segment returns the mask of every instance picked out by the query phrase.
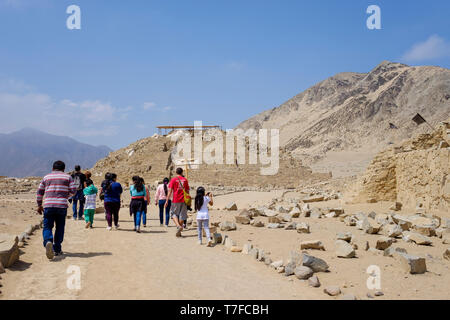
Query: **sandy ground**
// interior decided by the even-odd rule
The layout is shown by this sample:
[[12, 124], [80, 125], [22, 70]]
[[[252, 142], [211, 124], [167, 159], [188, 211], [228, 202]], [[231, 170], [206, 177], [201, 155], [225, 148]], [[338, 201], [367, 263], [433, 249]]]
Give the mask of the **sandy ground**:
[[[309, 222], [312, 234], [299, 234], [293, 231], [239, 225], [236, 231], [224, 232], [241, 246], [248, 241], [269, 253], [274, 261], [287, 258], [291, 249], [300, 252], [299, 243], [304, 240], [322, 240], [327, 251], [308, 250], [310, 254], [325, 259], [330, 266], [330, 273], [316, 273], [323, 285], [319, 288], [312, 288], [304, 281], [278, 274], [272, 269], [246, 255], [229, 252], [222, 244], [212, 248], [197, 245], [196, 230], [191, 229], [183, 233], [183, 238], [176, 238], [173, 222], [169, 228], [160, 227], [156, 212], [156, 206], [151, 206], [149, 226], [140, 235], [132, 231], [133, 226], [127, 208], [122, 208], [120, 217], [121, 231], [107, 231], [103, 214], [96, 214], [94, 230], [86, 230], [82, 221], [67, 220], [65, 240], [63, 244], [64, 257], [49, 262], [43, 252], [41, 231], [37, 231], [25, 247], [19, 261], [2, 276], [3, 292], [0, 299], [336, 299], [323, 294], [323, 287], [330, 285], [338, 285], [344, 293], [352, 293], [363, 299], [367, 299], [366, 294], [375, 292], [366, 288], [367, 266], [376, 265], [381, 268], [381, 290], [385, 295], [375, 299], [450, 299], [450, 262], [441, 258], [446, 246], [436, 238], [432, 247], [419, 246], [401, 241], [393, 245], [407, 249], [409, 253], [418, 254], [427, 257], [428, 272], [421, 275], [411, 275], [404, 272], [395, 258], [381, 256], [362, 250], [365, 240], [373, 247], [378, 236], [364, 234], [354, 227], [348, 227], [334, 218], [321, 219], [301, 218], [293, 220]], [[0, 221], [10, 220], [12, 226], [0, 225], [0, 232], [22, 231], [28, 223], [23, 219], [39, 219], [32, 213], [34, 194], [23, 194], [1, 200]], [[240, 208], [253, 204], [263, 204], [281, 195], [282, 191], [267, 192], [241, 192], [217, 197], [213, 208], [223, 208], [229, 201], [235, 201]], [[354, 259], [335, 258], [334, 249], [335, 234], [342, 231], [348, 231], [354, 234], [360, 247]], [[339, 199], [313, 205], [327, 207], [343, 205], [347, 212], [386, 212], [391, 203], [344, 205]], [[81, 290], [71, 290], [67, 288], [68, 266], [79, 266], [81, 271]], [[211, 211], [211, 222], [233, 221], [236, 213], [215, 209]], [[292, 192], [287, 194], [286, 198], [299, 196]], [[17, 209], [11, 211], [12, 203], [16, 203]]]

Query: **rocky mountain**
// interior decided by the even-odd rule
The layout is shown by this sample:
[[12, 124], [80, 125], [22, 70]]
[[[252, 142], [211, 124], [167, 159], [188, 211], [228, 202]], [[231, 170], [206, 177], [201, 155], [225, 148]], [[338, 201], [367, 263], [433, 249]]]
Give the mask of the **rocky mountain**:
[[0, 134], [0, 176], [12, 176], [16, 177], [37, 176], [43, 176], [51, 170], [52, 163], [56, 160], [63, 160], [66, 164], [66, 171], [71, 170], [77, 163], [84, 168], [90, 168], [100, 159], [108, 155], [112, 150], [105, 146], [94, 146], [82, 143], [68, 137], [52, 135], [38, 130], [26, 128], [19, 131], [8, 134]]
[[303, 164], [313, 166], [319, 164], [328, 171], [341, 159], [343, 167], [353, 167], [354, 171], [362, 171], [376, 153], [391, 144], [400, 142], [411, 137], [414, 133], [422, 133], [432, 130], [425, 124], [418, 126], [411, 120], [416, 113], [420, 113], [433, 127], [450, 116], [450, 69], [427, 66], [411, 67], [403, 64], [384, 61], [368, 73], [340, 73], [317, 84], [277, 107], [263, 112], [241, 123], [238, 127], [243, 129], [276, 128], [280, 129], [280, 144], [295, 157], [303, 160]]

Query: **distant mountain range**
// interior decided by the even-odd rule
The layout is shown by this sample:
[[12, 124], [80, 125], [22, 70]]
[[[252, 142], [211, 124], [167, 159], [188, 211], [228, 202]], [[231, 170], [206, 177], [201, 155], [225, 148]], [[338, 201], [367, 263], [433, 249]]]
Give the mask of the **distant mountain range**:
[[74, 166], [78, 164], [83, 168], [91, 168], [98, 160], [107, 156], [113, 150], [106, 146], [93, 146], [79, 142], [69, 137], [53, 135], [34, 129], [26, 128], [19, 131], [8, 134], [0, 134], [0, 176], [22, 177], [31, 176], [42, 176], [46, 174], [51, 170], [53, 162], [60, 159], [66, 163], [66, 172], [73, 170]]

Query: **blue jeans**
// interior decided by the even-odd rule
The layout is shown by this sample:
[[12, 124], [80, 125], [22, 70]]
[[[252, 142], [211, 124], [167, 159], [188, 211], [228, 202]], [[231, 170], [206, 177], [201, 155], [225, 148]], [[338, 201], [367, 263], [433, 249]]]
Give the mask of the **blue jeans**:
[[137, 211], [135, 215], [135, 226], [140, 228], [141, 220], [143, 220], [143, 224], [146, 225], [146, 213], [143, 211]]
[[[67, 208], [44, 208], [43, 233], [43, 242], [44, 248], [48, 241], [49, 242], [53, 243], [53, 250], [57, 253], [61, 252], [61, 243], [63, 242], [65, 225], [67, 213]], [[56, 226], [54, 236], [53, 235], [53, 228], [55, 224]]]
[[[84, 197], [83, 190], [78, 190], [76, 194], [73, 198], [73, 202], [72, 206], [73, 212], [73, 218], [76, 219], [77, 219], [77, 215], [79, 219], [81, 219], [83, 216], [84, 202]], [[77, 213], [77, 202], [79, 202], [79, 208], [78, 215]]]
[[[163, 224], [164, 220], [163, 218], [164, 214], [164, 207], [166, 200], [160, 200], [158, 201], [159, 209], [160, 224]], [[166, 221], [166, 225], [168, 225], [169, 224], [170, 216], [169, 214], [171, 205], [171, 201], [169, 199], [168, 204], [168, 205], [166, 209], [165, 219]]]

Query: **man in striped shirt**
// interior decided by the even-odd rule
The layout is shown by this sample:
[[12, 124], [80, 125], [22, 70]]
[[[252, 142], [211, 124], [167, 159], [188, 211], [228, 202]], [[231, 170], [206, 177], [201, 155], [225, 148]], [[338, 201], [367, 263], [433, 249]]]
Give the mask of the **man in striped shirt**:
[[[53, 165], [53, 171], [44, 177], [39, 186], [37, 193], [38, 214], [44, 214], [43, 229], [43, 243], [46, 250], [47, 259], [53, 259], [54, 256], [62, 254], [61, 247], [61, 243], [63, 242], [65, 225], [68, 205], [68, 198], [72, 197], [77, 191], [72, 177], [64, 172], [65, 168], [64, 162], [60, 161], [56, 161]], [[54, 237], [53, 234], [53, 226], [56, 225]]]

